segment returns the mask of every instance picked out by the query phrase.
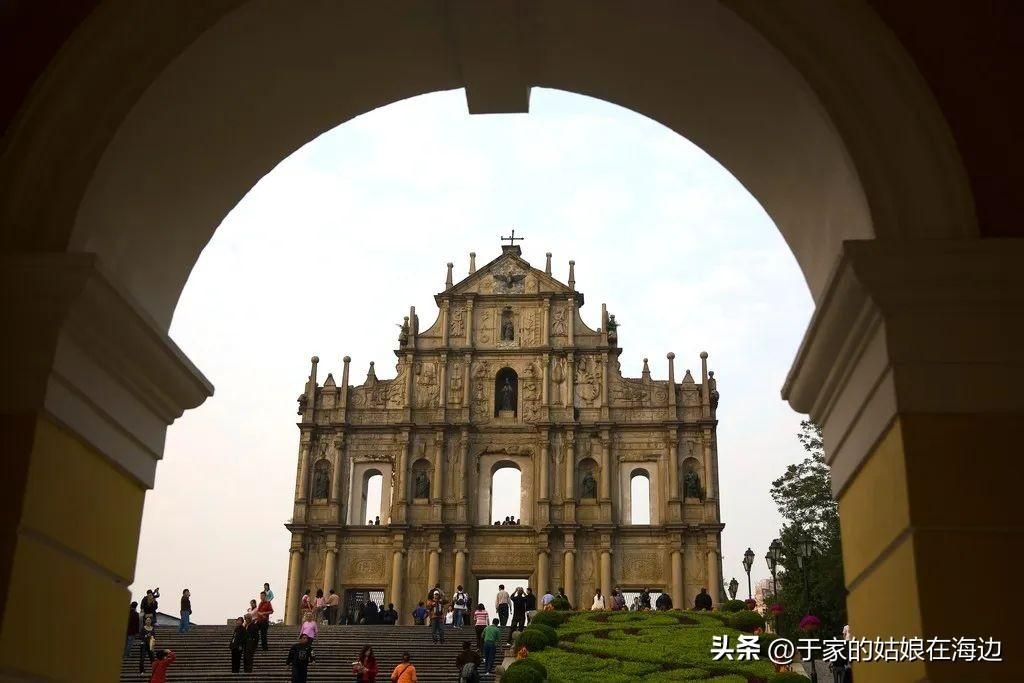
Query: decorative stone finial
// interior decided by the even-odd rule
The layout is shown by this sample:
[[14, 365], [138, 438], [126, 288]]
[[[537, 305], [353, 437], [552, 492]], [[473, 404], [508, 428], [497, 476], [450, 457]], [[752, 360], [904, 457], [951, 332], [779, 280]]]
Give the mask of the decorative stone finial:
[[452, 262], [447, 262], [446, 288], [451, 288], [453, 285], [453, 280], [452, 276], [453, 264]]
[[351, 357], [347, 355], [342, 358], [343, 362], [346, 363], [346, 364], [351, 362]]
[[700, 358], [702, 359], [706, 359], [708, 358], [708, 354], [706, 351], [702, 351], [700, 354]]
[[476, 252], [470, 252], [470, 258], [469, 273], [471, 274], [476, 272], [476, 265], [475, 261], [476, 257]]
[[551, 266], [552, 252], [546, 252], [546, 259], [545, 272], [547, 275], [551, 275]]
[[575, 261], [570, 259], [569, 264], [569, 269], [568, 284], [571, 289], [575, 289], [575, 275], [574, 271]]
[[319, 362], [319, 357], [315, 355], [311, 357], [311, 363], [315, 364]]
[[668, 352], [666, 356], [667, 359], [671, 361], [672, 360], [674, 360], [675, 356], [674, 352]]

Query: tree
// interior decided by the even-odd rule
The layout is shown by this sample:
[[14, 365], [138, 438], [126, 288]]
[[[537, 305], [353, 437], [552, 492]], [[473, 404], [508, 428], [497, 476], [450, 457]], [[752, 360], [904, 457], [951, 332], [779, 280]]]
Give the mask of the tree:
[[[800, 637], [797, 626], [801, 618], [810, 612], [822, 620], [821, 637], [838, 637], [847, 619], [838, 505], [832, 495], [829, 467], [825, 462], [820, 426], [805, 419], [797, 436], [808, 456], [800, 462], [788, 466], [784, 474], [772, 483], [771, 495], [785, 521], [779, 535], [784, 547], [779, 580], [779, 595], [768, 601], [781, 603], [785, 611], [779, 619], [779, 631], [786, 637]], [[810, 596], [809, 606], [805, 597], [803, 577], [797, 561], [798, 539], [807, 535], [813, 540], [815, 551], [806, 564]]]

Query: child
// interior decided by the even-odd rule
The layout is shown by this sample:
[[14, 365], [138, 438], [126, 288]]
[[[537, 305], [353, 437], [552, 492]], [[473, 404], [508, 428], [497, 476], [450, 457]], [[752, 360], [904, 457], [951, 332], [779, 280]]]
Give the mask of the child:
[[300, 629], [300, 637], [305, 636], [309, 638], [311, 648], [318, 634], [318, 624], [312, 612], [306, 611], [303, 616], [303, 622]]
[[156, 660], [153, 665], [150, 679], [150, 683], [166, 683], [167, 670], [174, 662], [176, 657], [174, 651], [161, 649], [156, 652]]

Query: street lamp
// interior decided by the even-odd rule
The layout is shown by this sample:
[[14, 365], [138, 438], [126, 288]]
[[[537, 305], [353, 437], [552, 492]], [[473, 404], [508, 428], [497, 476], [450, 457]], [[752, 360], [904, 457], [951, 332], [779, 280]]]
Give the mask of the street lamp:
[[[797, 560], [803, 576], [805, 599], [808, 615], [811, 611], [811, 600], [809, 588], [809, 560], [814, 551], [814, 546], [813, 539], [809, 536], [805, 535], [800, 537], [797, 543]], [[809, 648], [811, 670], [810, 673], [811, 683], [818, 683], [814, 661], [814, 648]]]
[[730, 596], [730, 599], [735, 600], [737, 592], [739, 586], [739, 582], [734, 578], [732, 578], [728, 585], [728, 592]]
[[[778, 602], [777, 571], [778, 564], [781, 558], [783, 547], [779, 539], [774, 539], [771, 543], [768, 551], [765, 557], [770, 572], [772, 576], [773, 586], [773, 600]], [[778, 632], [777, 625], [777, 615], [774, 615], [773, 624], [773, 628], [776, 633]]]
[[748, 547], [744, 554], [743, 565], [748, 578], [748, 599], [752, 599], [751, 572], [755, 555], [751, 548]]

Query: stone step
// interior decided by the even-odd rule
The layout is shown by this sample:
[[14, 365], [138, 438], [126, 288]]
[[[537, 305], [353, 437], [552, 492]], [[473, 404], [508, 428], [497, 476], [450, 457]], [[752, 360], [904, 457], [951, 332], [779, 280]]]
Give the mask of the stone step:
[[[315, 661], [309, 671], [309, 681], [332, 681], [351, 679], [351, 663], [365, 644], [373, 646], [380, 668], [379, 680], [386, 681], [404, 652], [409, 652], [420, 681], [456, 681], [458, 676], [454, 663], [464, 640], [476, 644], [474, 627], [445, 628], [446, 641], [442, 644], [433, 644], [429, 627], [423, 626], [325, 626], [320, 629], [314, 647]], [[257, 650], [253, 674], [231, 674], [230, 669], [230, 653], [228, 648], [233, 628], [228, 626], [194, 626], [187, 634], [179, 634], [176, 627], [156, 627], [156, 647], [174, 650], [178, 659], [168, 672], [168, 680], [205, 682], [232, 681], [242, 677], [258, 683], [290, 680], [290, 670], [284, 663], [289, 648], [297, 639], [299, 627], [275, 625], [268, 629], [268, 651]], [[150, 666], [147, 657], [143, 674], [138, 674], [138, 649], [123, 661], [121, 681], [148, 680]], [[508, 640], [509, 628], [503, 628], [503, 640]], [[483, 680], [492, 681], [494, 676], [484, 676]]]

